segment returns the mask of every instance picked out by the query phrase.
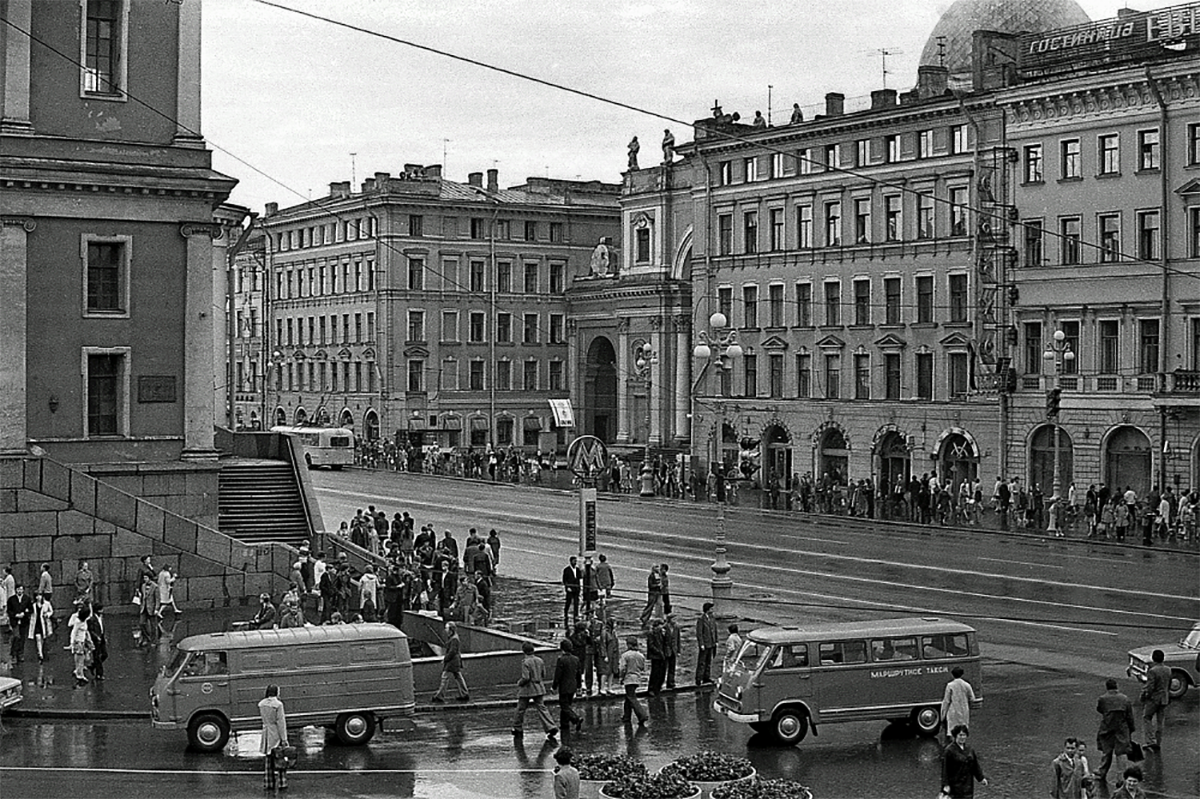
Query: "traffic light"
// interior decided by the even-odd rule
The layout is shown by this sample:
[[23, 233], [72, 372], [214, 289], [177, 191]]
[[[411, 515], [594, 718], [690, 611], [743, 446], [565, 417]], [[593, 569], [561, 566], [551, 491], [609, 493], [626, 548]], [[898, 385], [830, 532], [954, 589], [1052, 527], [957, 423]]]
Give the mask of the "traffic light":
[[1046, 415], [1049, 419], [1058, 417], [1060, 409], [1061, 394], [1062, 392], [1061, 388], [1054, 388], [1046, 391]]

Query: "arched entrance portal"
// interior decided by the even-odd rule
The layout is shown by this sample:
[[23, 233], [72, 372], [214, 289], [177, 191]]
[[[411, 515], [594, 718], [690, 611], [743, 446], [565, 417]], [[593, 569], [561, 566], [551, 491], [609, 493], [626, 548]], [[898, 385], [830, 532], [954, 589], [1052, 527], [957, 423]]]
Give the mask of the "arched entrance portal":
[[273, 426], [283, 426], [287, 425], [287, 416], [286, 411], [282, 408], [277, 408], [274, 415], [274, 422]]
[[[1036, 429], [1030, 441], [1029, 486], [1038, 486], [1044, 496], [1049, 497], [1053, 495], [1055, 436], [1056, 425], [1044, 424]], [[1065, 495], [1073, 479], [1073, 442], [1066, 430], [1058, 427], [1058, 437], [1060, 493]]]
[[790, 477], [792, 470], [792, 455], [790, 435], [786, 429], [779, 425], [771, 425], [765, 430], [762, 440], [762, 444], [764, 452], [764, 462], [763, 487], [770, 487], [773, 481], [777, 481], [780, 488], [787, 488], [790, 484]]
[[952, 433], [944, 439], [938, 459], [939, 475], [942, 486], [950, 488], [956, 497], [959, 484], [964, 480], [975, 481], [978, 476], [979, 456], [972, 442], [960, 433]]
[[881, 493], [886, 494], [894, 490], [898, 481], [906, 484], [910, 477], [911, 471], [911, 455], [905, 437], [898, 432], [890, 431], [879, 442], [877, 452], [879, 466], [878, 479], [878, 488]]
[[611, 342], [603, 336], [597, 336], [589, 347], [585, 364], [584, 385], [585, 421], [587, 433], [595, 436], [605, 443], [614, 443], [617, 430], [617, 393], [618, 383], [615, 351]]
[[830, 428], [824, 432], [820, 438], [818, 460], [821, 479], [826, 475], [837, 485], [847, 484], [849, 448], [843, 433], [839, 428]]
[[1127, 487], [1133, 489], [1139, 497], [1143, 497], [1148, 493], [1151, 486], [1151, 448], [1149, 438], [1140, 430], [1131, 426], [1122, 426], [1113, 431], [1106, 442], [1104, 459], [1106, 483], [1114, 493], [1124, 492]]
[[379, 419], [376, 411], [373, 409], [367, 411], [364, 417], [364, 434], [367, 441], [375, 441], [379, 439], [380, 435]]
[[294, 422], [296, 426], [302, 426], [306, 424], [308, 420], [308, 415], [304, 408], [297, 408], [294, 417]]
[[353, 416], [349, 409], [344, 409], [340, 416], [339, 426], [351, 429], [354, 427], [354, 421]]

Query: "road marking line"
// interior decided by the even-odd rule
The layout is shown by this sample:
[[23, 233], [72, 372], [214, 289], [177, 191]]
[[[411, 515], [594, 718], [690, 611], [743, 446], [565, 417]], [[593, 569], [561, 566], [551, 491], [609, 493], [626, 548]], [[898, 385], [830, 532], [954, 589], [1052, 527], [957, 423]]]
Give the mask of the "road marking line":
[[1066, 567], [1059, 565], [1040, 563], [1036, 563], [1013, 560], [998, 558], [979, 556], [979, 560], [1030, 566], [1060, 570], [1064, 570]]

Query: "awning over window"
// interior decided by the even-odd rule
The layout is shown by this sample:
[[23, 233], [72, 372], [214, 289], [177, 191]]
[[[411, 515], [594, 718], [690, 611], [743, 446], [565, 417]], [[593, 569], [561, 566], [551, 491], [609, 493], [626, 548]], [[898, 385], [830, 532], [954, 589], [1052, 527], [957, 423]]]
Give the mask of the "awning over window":
[[442, 421], [442, 428], [446, 430], [462, 430], [462, 421], [461, 417], [444, 417]]
[[570, 399], [549, 399], [548, 401], [553, 414], [554, 424], [557, 428], [573, 428], [575, 425], [573, 410]]
[[541, 430], [542, 426], [541, 418], [537, 417], [525, 417], [523, 421], [523, 426], [525, 430]]
[[474, 417], [470, 419], [470, 429], [484, 431], [488, 430], [488, 419], [483, 417]]

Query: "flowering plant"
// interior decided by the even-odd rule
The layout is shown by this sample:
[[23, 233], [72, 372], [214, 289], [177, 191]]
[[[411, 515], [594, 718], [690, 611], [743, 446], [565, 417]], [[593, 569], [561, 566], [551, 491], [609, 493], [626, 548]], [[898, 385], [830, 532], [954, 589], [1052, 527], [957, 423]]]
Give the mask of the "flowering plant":
[[596, 754], [586, 753], [576, 755], [573, 760], [582, 780], [603, 781], [613, 781], [629, 775], [648, 775], [645, 765], [628, 756], [607, 754]]
[[772, 780], [756, 779], [751, 781], [729, 783], [718, 787], [712, 792], [712, 799], [813, 799], [811, 791], [806, 787], [793, 781], [785, 780]]
[[604, 795], [618, 799], [687, 799], [698, 795], [699, 789], [678, 773], [659, 772], [653, 775], [630, 775], [618, 780], [604, 784], [602, 790]]
[[697, 754], [678, 758], [663, 768], [662, 773], [677, 773], [689, 780], [701, 782], [720, 782], [741, 779], [754, 774], [754, 766], [746, 759], [712, 751], [706, 751]]

